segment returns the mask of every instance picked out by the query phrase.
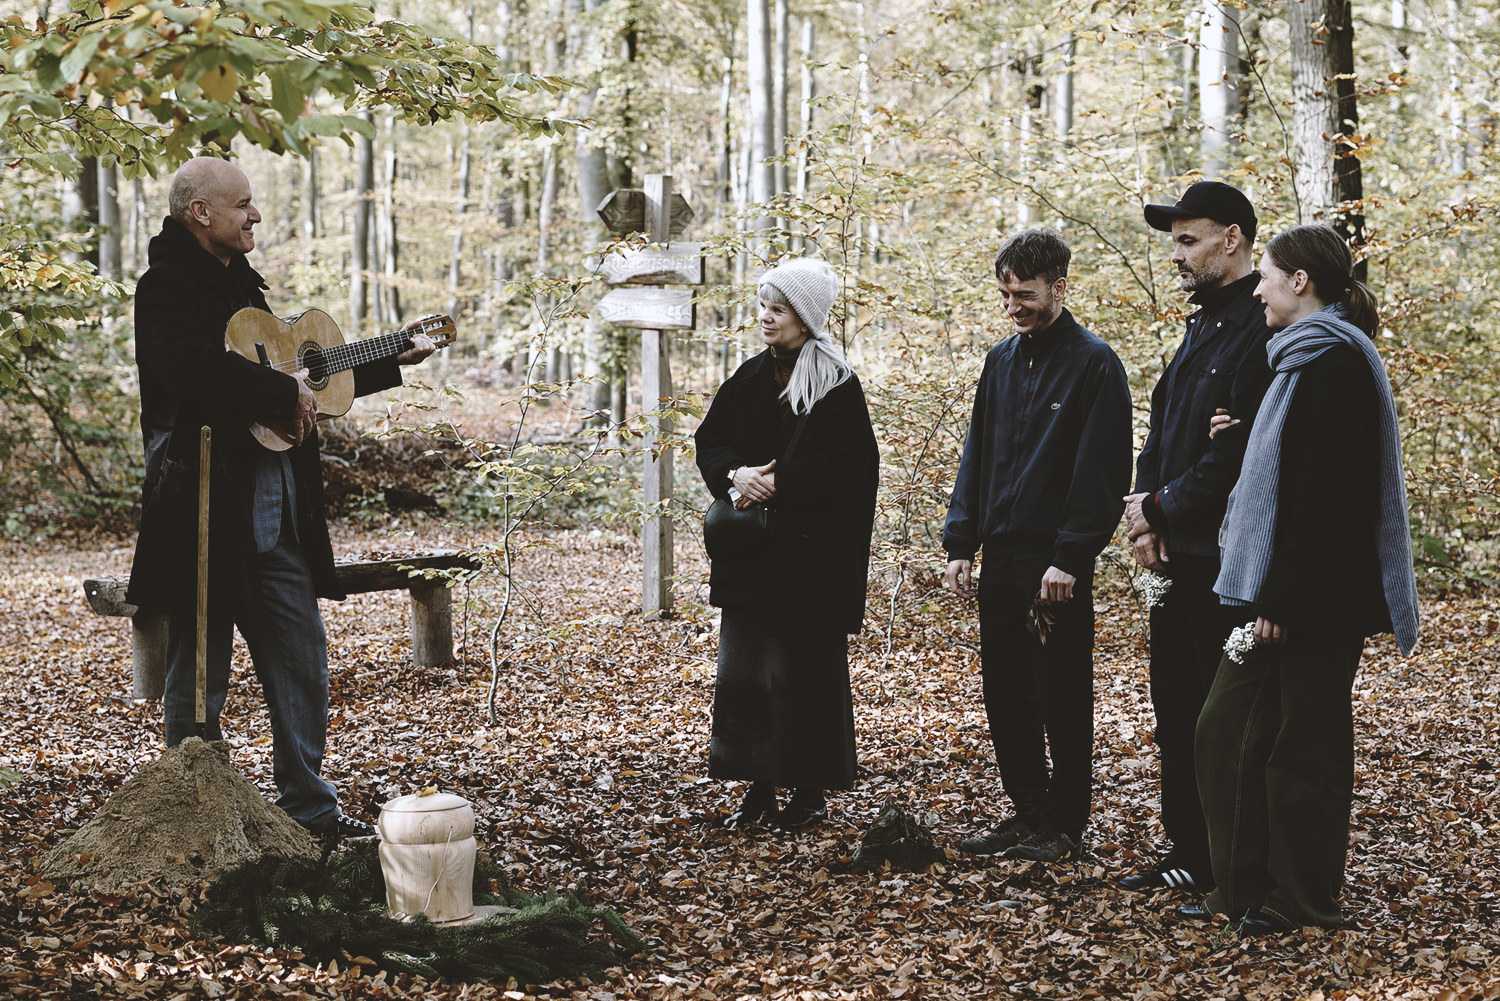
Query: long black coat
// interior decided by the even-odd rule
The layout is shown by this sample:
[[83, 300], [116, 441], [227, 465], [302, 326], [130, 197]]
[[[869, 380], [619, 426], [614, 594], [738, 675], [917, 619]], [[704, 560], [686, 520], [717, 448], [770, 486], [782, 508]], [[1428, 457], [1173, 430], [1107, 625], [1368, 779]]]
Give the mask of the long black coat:
[[[712, 561], [710, 603], [720, 607], [773, 606], [791, 611], [799, 609], [850, 634], [862, 629], [880, 457], [865, 397], [857, 377], [852, 377], [815, 404], [795, 452], [776, 466], [775, 542], [763, 552], [734, 560]], [[720, 388], [696, 433], [697, 465], [715, 498], [728, 495], [728, 471], [741, 465], [761, 466], [782, 457], [797, 425], [776, 381], [770, 349], [745, 362]]]
[[[254, 551], [251, 522], [255, 463], [262, 449], [248, 433], [251, 423], [293, 419], [299, 390], [293, 377], [255, 364], [225, 349], [224, 334], [232, 313], [249, 305], [267, 310], [263, 280], [239, 254], [226, 266], [205, 250], [170, 216], [149, 246], [149, 268], [138, 282], [135, 305], [135, 344], [140, 383], [142, 433], [149, 442], [154, 432], [171, 432], [164, 456], [149, 464], [143, 488], [142, 517], [127, 599], [144, 610], [190, 609], [196, 592], [196, 543], [199, 428], [206, 423], [214, 430], [210, 490], [210, 605], [217, 607], [233, 594], [244, 557]], [[326, 522], [317, 432], [290, 452], [297, 502], [297, 531], [320, 597], [340, 598]], [[390, 359], [355, 369], [356, 393], [361, 395], [401, 384], [397, 364]]]

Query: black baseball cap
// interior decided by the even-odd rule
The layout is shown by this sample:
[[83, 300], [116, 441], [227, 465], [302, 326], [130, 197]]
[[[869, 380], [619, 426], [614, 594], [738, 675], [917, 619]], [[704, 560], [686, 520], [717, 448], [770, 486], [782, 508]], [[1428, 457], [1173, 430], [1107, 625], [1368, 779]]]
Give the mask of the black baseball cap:
[[1248, 198], [1236, 187], [1220, 181], [1200, 181], [1190, 185], [1174, 205], [1149, 204], [1144, 207], [1145, 220], [1154, 229], [1170, 232], [1173, 221], [1179, 219], [1208, 218], [1225, 225], [1237, 224], [1247, 240], [1253, 241], [1257, 226], [1256, 214]]

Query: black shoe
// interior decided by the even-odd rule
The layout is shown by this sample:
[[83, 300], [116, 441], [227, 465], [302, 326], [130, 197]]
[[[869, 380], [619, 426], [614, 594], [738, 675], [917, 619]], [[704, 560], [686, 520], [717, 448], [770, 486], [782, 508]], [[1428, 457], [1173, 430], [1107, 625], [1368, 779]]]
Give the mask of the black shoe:
[[1183, 919], [1194, 920], [1208, 920], [1212, 918], [1214, 913], [1201, 900], [1180, 905], [1176, 910], [1177, 915]]
[[367, 823], [339, 812], [330, 818], [326, 818], [306, 827], [311, 833], [320, 837], [337, 839], [370, 838], [377, 836], [376, 828]]
[[1282, 934], [1296, 930], [1296, 926], [1274, 911], [1262, 907], [1250, 911], [1240, 921], [1238, 932], [1241, 937], [1246, 937]]
[[1080, 850], [1078, 841], [1066, 834], [1044, 830], [1006, 850], [1001, 857], [1008, 859], [1042, 862], [1057, 862], [1076, 858]]
[[737, 829], [749, 825], [776, 821], [777, 809], [774, 787], [754, 782], [747, 791], [740, 805], [735, 811], [724, 818], [723, 827], [730, 829]]
[[783, 830], [795, 830], [811, 826], [827, 818], [827, 803], [821, 793], [805, 794], [799, 791], [793, 797], [776, 821], [776, 826]]
[[959, 842], [959, 850], [965, 853], [979, 855], [987, 855], [998, 854], [1022, 842], [1034, 833], [1030, 824], [1020, 817], [1013, 816], [990, 830], [964, 838]]
[[1118, 882], [1122, 888], [1132, 891], [1142, 892], [1160, 889], [1168, 889], [1199, 893], [1203, 893], [1212, 889], [1212, 885], [1197, 881], [1190, 871], [1169, 861], [1164, 861], [1156, 866], [1124, 876]]

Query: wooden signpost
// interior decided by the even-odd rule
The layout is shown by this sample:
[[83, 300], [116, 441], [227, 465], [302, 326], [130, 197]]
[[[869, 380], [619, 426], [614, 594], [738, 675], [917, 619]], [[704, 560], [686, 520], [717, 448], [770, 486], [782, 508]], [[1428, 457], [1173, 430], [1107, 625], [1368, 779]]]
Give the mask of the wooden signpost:
[[618, 189], [601, 200], [597, 213], [612, 233], [619, 236], [643, 231], [653, 245], [644, 249], [609, 255], [601, 265], [601, 273], [614, 288], [600, 299], [595, 309], [605, 322], [641, 330], [642, 375], [641, 384], [642, 406], [648, 413], [648, 430], [643, 443], [644, 462], [643, 499], [647, 514], [642, 530], [644, 572], [642, 609], [647, 616], [667, 615], [672, 608], [673, 532], [669, 509], [673, 490], [672, 450], [661, 448], [662, 438], [670, 433], [670, 419], [660, 416], [660, 408], [674, 397], [670, 369], [670, 330], [695, 328], [696, 310], [691, 291], [652, 286], [704, 284], [702, 244], [671, 242], [693, 217], [692, 209], [681, 195], [673, 192], [671, 175], [648, 174], [644, 189]]

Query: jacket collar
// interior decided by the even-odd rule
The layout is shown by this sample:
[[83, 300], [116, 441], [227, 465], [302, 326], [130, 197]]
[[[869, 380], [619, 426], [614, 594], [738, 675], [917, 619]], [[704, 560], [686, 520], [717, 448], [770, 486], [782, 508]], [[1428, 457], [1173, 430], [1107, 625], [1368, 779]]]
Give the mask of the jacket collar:
[[1190, 297], [1189, 302], [1205, 311], [1216, 311], [1238, 298], [1250, 295], [1259, 282], [1259, 273], [1253, 269], [1250, 273], [1235, 281], [1228, 284], [1194, 292]]
[[1037, 356], [1050, 353], [1062, 339], [1079, 326], [1068, 309], [1064, 308], [1054, 322], [1045, 329], [1031, 333], [1023, 333], [1018, 335], [1020, 350], [1029, 356]]
[[174, 218], [168, 216], [163, 219], [161, 232], [148, 243], [148, 261], [151, 267], [176, 265], [216, 285], [226, 284], [243, 289], [268, 287], [262, 276], [251, 267], [243, 254], [233, 254], [227, 265], [203, 248], [187, 229]]

